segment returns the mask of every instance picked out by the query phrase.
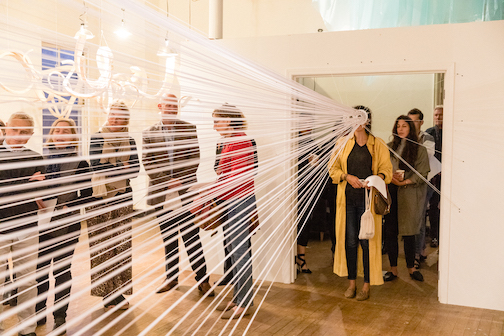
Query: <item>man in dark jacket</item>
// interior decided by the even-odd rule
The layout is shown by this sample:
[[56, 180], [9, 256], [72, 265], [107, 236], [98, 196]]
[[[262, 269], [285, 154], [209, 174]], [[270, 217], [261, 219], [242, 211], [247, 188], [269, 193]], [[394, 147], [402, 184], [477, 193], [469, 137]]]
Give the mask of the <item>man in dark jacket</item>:
[[[45, 167], [40, 163], [43, 158], [40, 154], [25, 147], [25, 145], [33, 134], [34, 123], [32, 117], [23, 112], [16, 112], [10, 118], [5, 128], [6, 134], [4, 140], [0, 147], [0, 273], [6, 271], [7, 259], [11, 251], [13, 258], [14, 272], [17, 276], [16, 284], [19, 295], [18, 301], [19, 305], [34, 299], [37, 295], [36, 268], [38, 245], [37, 213], [39, 208], [43, 208], [44, 206], [40, 192], [42, 188], [38, 184], [45, 179]], [[35, 301], [17, 313], [20, 321], [26, 320], [35, 314]], [[20, 335], [36, 336], [35, 331], [36, 323], [34, 322], [23, 328]], [[3, 285], [5, 278], [0, 275], [0, 285]], [[3, 330], [2, 320], [0, 322], [0, 330]], [[0, 304], [0, 314], [3, 308]]]
[[[196, 129], [195, 125], [178, 119], [178, 98], [171, 93], [163, 96], [158, 106], [161, 116], [161, 120], [143, 132], [143, 164], [150, 179], [147, 199], [147, 203], [155, 207], [158, 218], [162, 218], [160, 225], [161, 232], [165, 246], [166, 272], [166, 280], [157, 292], [162, 293], [170, 290], [178, 285], [178, 239], [179, 231], [186, 246], [191, 265], [196, 275], [196, 281], [202, 281], [198, 288], [203, 294], [210, 290], [209, 280], [206, 271], [206, 265], [199, 234], [199, 228], [194, 226], [193, 221], [194, 217], [189, 210], [171, 209], [171, 203], [166, 196], [176, 189], [176, 196], [180, 196], [180, 201], [185, 204], [188, 199], [183, 197], [189, 187], [198, 181], [196, 175], [199, 164], [200, 154]], [[208, 296], [214, 295], [212, 290]]]

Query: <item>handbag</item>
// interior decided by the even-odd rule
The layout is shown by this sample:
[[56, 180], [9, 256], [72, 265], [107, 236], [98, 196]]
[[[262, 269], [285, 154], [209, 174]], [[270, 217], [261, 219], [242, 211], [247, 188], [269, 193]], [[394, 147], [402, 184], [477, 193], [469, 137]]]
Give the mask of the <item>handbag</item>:
[[390, 211], [391, 206], [392, 202], [391, 196], [389, 191], [388, 186], [386, 187], [387, 193], [387, 198], [386, 198], [374, 187], [372, 187], [371, 198], [373, 199], [374, 205], [374, 212], [378, 215], [386, 215], [391, 212]]
[[370, 191], [365, 188], [365, 199], [366, 209], [361, 218], [361, 225], [358, 238], [360, 240], [364, 240], [373, 239], [375, 232], [375, 223], [373, 214], [371, 211], [371, 202]]

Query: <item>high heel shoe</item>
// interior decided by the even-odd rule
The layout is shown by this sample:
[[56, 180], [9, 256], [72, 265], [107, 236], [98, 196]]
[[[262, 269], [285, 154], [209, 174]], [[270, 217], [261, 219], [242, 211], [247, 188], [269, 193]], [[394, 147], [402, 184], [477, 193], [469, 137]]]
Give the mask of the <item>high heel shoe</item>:
[[[304, 273], [311, 274], [312, 272], [311, 270], [307, 268], [305, 269], [302, 268], [306, 265], [306, 260], [303, 258], [301, 258], [305, 256], [305, 254], [299, 254], [298, 253], [296, 262], [297, 268], [297, 272], [300, 273]], [[297, 262], [299, 261], [297, 260], [301, 261], [301, 264]]]

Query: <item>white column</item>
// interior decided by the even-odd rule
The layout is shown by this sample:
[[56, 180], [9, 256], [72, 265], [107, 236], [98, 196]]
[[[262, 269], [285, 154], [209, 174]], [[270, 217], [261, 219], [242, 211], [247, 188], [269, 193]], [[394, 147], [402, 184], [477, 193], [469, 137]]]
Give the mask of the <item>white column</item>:
[[209, 38], [214, 39], [223, 39], [223, 0], [209, 0]]

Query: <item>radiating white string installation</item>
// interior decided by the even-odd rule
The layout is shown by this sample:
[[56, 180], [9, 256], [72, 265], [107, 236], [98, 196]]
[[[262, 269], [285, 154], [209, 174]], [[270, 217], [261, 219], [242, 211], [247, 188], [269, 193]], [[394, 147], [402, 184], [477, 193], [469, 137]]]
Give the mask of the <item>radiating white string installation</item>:
[[[5, 293], [17, 289], [18, 305], [0, 313], [5, 335], [29, 334], [41, 319], [66, 315], [67, 305], [88, 302], [49, 335], [72, 329], [72, 335], [149, 335], [155, 331], [161, 334], [246, 334], [275, 280], [290, 272], [291, 251], [295, 244], [298, 224], [311, 210], [328, 178], [327, 167], [332, 154], [341, 152], [345, 141], [359, 125], [366, 124], [367, 114], [339, 104], [223, 48], [156, 11], [134, 1], [109, 1], [78, 2], [67, 2], [51, 14], [45, 7], [23, 19], [16, 12], [1, 14], [2, 46], [0, 53], [0, 99], [3, 109], [1, 117], [7, 124], [0, 149], [0, 250], [0, 280], [17, 273], [16, 281], [3, 286]], [[126, 26], [133, 34], [129, 40], [115, 41], [112, 22], [122, 16]], [[171, 291], [184, 286], [189, 288], [165, 309], [166, 294], [151, 289], [168, 286]], [[173, 51], [158, 57], [155, 52], [168, 31]], [[191, 262], [181, 263], [174, 244], [182, 240]], [[51, 20], [74, 14], [75, 22], [51, 29]], [[225, 286], [214, 285], [228, 257], [232, 262], [222, 274], [230, 280]], [[92, 268], [75, 273], [69, 282], [70, 271], [76, 269], [75, 260], [86, 260]], [[211, 233], [196, 228], [218, 221], [222, 224]], [[238, 306], [228, 312], [215, 310], [230, 300]], [[299, 157], [312, 154], [309, 165], [299, 166]], [[163, 324], [169, 314], [179, 314], [177, 323]], [[54, 304], [41, 305], [40, 299], [56, 297]], [[85, 301], [91, 292], [104, 300]], [[234, 311], [237, 320], [220, 321]], [[203, 294], [196, 302], [189, 298], [199, 291]], [[49, 278], [57, 277], [56, 287], [49, 286]], [[6, 270], [8, 254], [14, 263]], [[94, 312], [105, 308], [106, 312], [98, 316]], [[79, 30], [79, 15], [83, 21]]]

